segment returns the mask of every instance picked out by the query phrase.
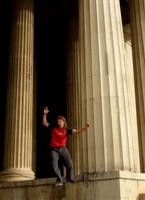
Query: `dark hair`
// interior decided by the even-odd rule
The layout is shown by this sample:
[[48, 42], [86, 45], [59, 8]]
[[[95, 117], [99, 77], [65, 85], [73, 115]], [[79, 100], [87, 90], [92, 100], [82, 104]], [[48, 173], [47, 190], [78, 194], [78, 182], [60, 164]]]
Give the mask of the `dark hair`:
[[58, 115], [57, 120], [62, 120], [64, 123], [64, 127], [67, 128], [67, 123], [65, 117], [61, 116], [59, 116]]

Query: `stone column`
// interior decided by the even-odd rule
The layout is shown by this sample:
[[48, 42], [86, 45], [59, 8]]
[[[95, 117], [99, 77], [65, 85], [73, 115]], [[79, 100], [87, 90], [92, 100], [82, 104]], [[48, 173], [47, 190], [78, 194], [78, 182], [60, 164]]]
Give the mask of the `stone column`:
[[[81, 102], [80, 100], [81, 96], [80, 91], [80, 81], [79, 76], [80, 72], [79, 57], [79, 42], [78, 15], [78, 5], [74, 3], [73, 4], [73, 10], [72, 17], [69, 23], [68, 36], [69, 37], [68, 42], [69, 40], [68, 47], [68, 55], [67, 76], [67, 89], [68, 87], [67, 96], [67, 118], [69, 126], [74, 128], [79, 127], [81, 126], [79, 117], [80, 117]], [[76, 174], [80, 174], [80, 164], [81, 166], [80, 155], [79, 147], [80, 139], [80, 135], [72, 135], [68, 140], [68, 145], [71, 152], [74, 165], [74, 169]]]
[[4, 169], [0, 177], [0, 181], [12, 181], [29, 180], [34, 179], [34, 173], [32, 170], [32, 150], [33, 128], [33, 59], [34, 37], [34, 21], [33, 0], [17, 0], [15, 5], [14, 18], [12, 26], [12, 30], [10, 52], [8, 82], [7, 105], [6, 122], [5, 145], [4, 165]]
[[[136, 172], [140, 171], [139, 157], [138, 140], [137, 130], [131, 122], [131, 118], [130, 114], [126, 79], [125, 60], [125, 56], [124, 54], [125, 50], [121, 17], [119, 0], [111, 1], [101, 0], [103, 1], [95, 0], [79, 0], [79, 53], [78, 57], [79, 61], [79, 67], [75, 66], [80, 70], [73, 73], [73, 68], [69, 69], [73, 77], [72, 80], [78, 78], [78, 83], [76, 80], [77, 88], [76, 86], [77, 91], [80, 91], [80, 97], [77, 103], [80, 108], [78, 112], [79, 116], [78, 118], [80, 126], [84, 126], [86, 122], [90, 123], [90, 127], [87, 133], [83, 133], [79, 135], [78, 145], [79, 147], [75, 152], [79, 151], [79, 162], [81, 162], [79, 169], [80, 173], [123, 170]], [[72, 113], [75, 109], [75, 103], [71, 102], [70, 108]], [[70, 92], [70, 99], [73, 99], [74, 92]], [[78, 100], [79, 95], [75, 98]]]
[[137, 111], [138, 127], [139, 131], [139, 135], [140, 153], [141, 168], [142, 172], [145, 172], [145, 122], [145, 80], [144, 76], [145, 74], [145, 2], [142, 0], [143, 1], [137, 0], [131, 0], [130, 3], [130, 8], [131, 18], [130, 16], [131, 24], [132, 41], [133, 53], [134, 69], [135, 81], [136, 91]]

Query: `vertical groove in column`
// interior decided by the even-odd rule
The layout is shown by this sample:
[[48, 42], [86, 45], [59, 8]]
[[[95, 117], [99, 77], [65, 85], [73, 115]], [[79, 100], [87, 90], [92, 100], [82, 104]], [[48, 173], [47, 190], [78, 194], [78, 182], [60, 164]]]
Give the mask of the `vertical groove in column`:
[[[89, 116], [91, 116], [93, 112], [93, 108], [92, 110], [93, 104], [93, 98], [92, 100], [93, 93], [92, 88], [93, 90], [92, 83], [92, 76], [91, 72], [92, 68], [89, 66], [92, 66], [92, 60], [90, 59], [86, 60], [86, 75], [85, 73], [86, 79], [86, 94], [88, 101], [86, 101], [86, 107], [90, 109], [87, 109], [87, 116]], [[91, 148], [87, 148], [87, 155], [86, 159], [87, 165], [87, 171], [92, 171], [93, 169], [93, 162], [95, 161], [95, 157], [92, 156], [96, 155], [94, 153], [93, 143], [92, 138], [93, 140], [92, 133], [91, 131], [90, 134], [85, 133], [87, 143], [83, 145], [89, 146]], [[86, 43], [86, 47], [85, 48], [86, 52], [85, 55], [89, 54], [88, 53], [92, 54], [91, 43], [90, 26], [89, 29], [88, 34], [86, 30], [86, 33], [88, 36]], [[86, 10], [86, 17], [89, 18], [85, 20], [88, 20], [88, 24], [90, 25], [90, 20], [91, 16], [90, 9], [90, 5], [89, 3], [84, 5], [86, 5], [85, 12]], [[89, 17], [87, 17], [87, 12], [88, 14]], [[88, 121], [88, 117], [87, 117], [87, 121]], [[85, 28], [87, 29], [87, 27]], [[87, 21], [86, 22], [87, 24]], [[86, 59], [86, 56], [85, 57]], [[92, 125], [93, 127], [93, 124]], [[95, 171], [95, 168], [94, 169]]]
[[[113, 24], [115, 24], [116, 25], [114, 31], [107, 38], [107, 33], [106, 36], [107, 40], [111, 38], [111, 40], [110, 44], [107, 44], [107, 49], [111, 48], [111, 50], [114, 55], [112, 56], [112, 60], [108, 69], [109, 77], [110, 77], [109, 82], [109, 88], [110, 92], [109, 97], [110, 95], [111, 114], [111, 118], [112, 122], [111, 121], [112, 131], [112, 140], [114, 148], [112, 149], [114, 154], [113, 161], [115, 166], [114, 167], [118, 166], [122, 168], [124, 168], [123, 164], [124, 164], [123, 160], [124, 156], [122, 151], [122, 141], [121, 134], [122, 136], [121, 130], [123, 126], [122, 124], [121, 126], [121, 119], [117, 112], [115, 112], [114, 113], [114, 109], [119, 112], [120, 111], [121, 111], [126, 119], [126, 114], [124, 112], [124, 102], [123, 97], [124, 99], [124, 94], [122, 88], [123, 88], [122, 83], [122, 77], [121, 66], [122, 68], [121, 59], [121, 55], [119, 47], [114, 44], [119, 43], [119, 42], [117, 38], [118, 37], [118, 32], [120, 33], [120, 30], [118, 31], [117, 26], [118, 22], [116, 10], [114, 3], [112, 5], [108, 5], [108, 8], [105, 8], [108, 10], [109, 14], [109, 23], [110, 27], [109, 28], [113, 29]], [[118, 122], [114, 121], [113, 123], [114, 117], [119, 119], [116, 121]], [[107, 16], [106, 18], [106, 27], [107, 25]], [[115, 144], [114, 140], [118, 140]], [[125, 127], [126, 125], [126, 120], [125, 118]], [[114, 155], [117, 154], [117, 157]], [[113, 18], [115, 19], [113, 22]], [[119, 21], [121, 22], [121, 18]], [[121, 80], [121, 84], [119, 84], [120, 82]], [[115, 131], [118, 130], [117, 132]], [[125, 133], [126, 135], [126, 130]], [[120, 159], [117, 158], [119, 157]]]
[[[101, 168], [103, 172], [104, 170], [105, 172], [105, 149], [103, 148], [104, 146], [104, 136], [105, 135], [99, 134], [104, 132], [103, 127], [103, 108], [102, 110], [103, 103], [101, 98], [102, 94], [101, 85], [101, 70], [102, 54], [99, 52], [103, 51], [101, 50], [102, 42], [99, 38], [101, 33], [101, 31], [104, 32], [104, 30], [97, 31], [103, 26], [97, 22], [100, 21], [100, 13], [99, 15], [100, 8], [97, 4], [97, 0], [94, 7], [92, 3], [93, 10], [91, 11], [92, 15], [93, 13], [95, 14], [94, 18], [95, 19], [91, 21], [91, 31], [92, 37], [91, 35], [92, 49], [96, 52], [95, 56], [92, 56], [92, 72], [93, 82], [94, 98], [93, 96], [94, 102], [94, 128], [93, 133], [94, 131], [95, 145], [95, 151], [96, 163], [95, 161], [96, 167], [96, 171], [100, 171]], [[98, 103], [101, 106], [97, 107]], [[93, 42], [94, 39], [96, 42]], [[97, 36], [98, 33], [98, 38]]]
[[[75, 13], [73, 26], [74, 34], [73, 32], [74, 42], [74, 67], [74, 75], [75, 93], [74, 97], [75, 103], [75, 115], [77, 116], [74, 116], [75, 122], [74, 126], [77, 128], [81, 127], [79, 125], [79, 94], [80, 96], [78, 89], [78, 82], [79, 78], [78, 75], [79, 61], [78, 57], [79, 53], [78, 42], [78, 11], [76, 5], [74, 9]], [[75, 159], [75, 170], [78, 175], [79, 171], [80, 160], [79, 149], [80, 151], [79, 144], [80, 146], [79, 139], [79, 134], [77, 134], [74, 136], [75, 138], [74, 144], [75, 142], [74, 151], [74, 156], [78, 159]]]
[[34, 31], [33, 33], [34, 26], [33, 5], [33, 1], [29, 0], [22, 0], [20, 1], [16, 0], [16, 9], [14, 13], [14, 18], [12, 30], [10, 59], [8, 84], [7, 105], [6, 128], [5, 147], [5, 151], [4, 170], [10, 173], [22, 176], [22, 179], [34, 179], [34, 174], [32, 170], [32, 131], [33, 117], [32, 119], [33, 108], [33, 49]]
[[[86, 66], [86, 53], [85, 50], [83, 55], [81, 55], [83, 60], [81, 60], [82, 62], [80, 66], [81, 70], [81, 76], [84, 78], [81, 78], [81, 98], [82, 102], [81, 100], [82, 114], [81, 112], [82, 116], [82, 127], [86, 122], [87, 113], [87, 109], [86, 92], [87, 92], [85, 88], [86, 88], [87, 84], [86, 86], [86, 68], [84, 67], [83, 69], [82, 65], [83, 64], [84, 64], [83, 66]], [[88, 171], [87, 152], [87, 144], [86, 135], [84, 134], [81, 135], [81, 139], [82, 145], [81, 143], [82, 149], [81, 147], [82, 155], [82, 166], [83, 172], [84, 172]], [[82, 6], [83, 12], [82, 12], [84, 23], [86, 19], [86, 15], [85, 11], [87, 0]], [[84, 51], [86, 47], [86, 43], [82, 43], [84, 44], [80, 47], [81, 49], [79, 50], [82, 50], [83, 47]], [[84, 39], [83, 37], [84, 41], [86, 39], [85, 34], [86, 34], [85, 25], [83, 29], [84, 33]]]
[[[94, 16], [94, 20], [91, 21], [91, 25], [93, 22], [96, 28], [95, 33], [92, 25], [91, 27], [91, 33], [93, 33], [94, 31], [94, 34], [92, 36], [92, 40], [97, 37], [98, 45], [99, 46], [94, 45], [93, 40], [92, 43], [92, 48], [95, 48], [96, 54], [97, 55], [98, 53], [98, 61], [93, 65], [94, 69], [94, 71], [97, 66], [96, 72], [97, 70], [96, 77], [94, 75], [94, 84], [96, 81], [97, 78], [98, 79], [97, 84], [98, 84], [96, 96], [95, 106], [97, 110], [96, 116], [94, 116], [94, 120], [97, 118], [98, 123], [94, 122], [97, 124], [100, 124], [97, 129], [98, 130], [93, 130], [97, 133], [98, 133], [96, 137], [98, 137], [98, 143], [96, 143], [96, 152], [98, 152], [96, 155], [96, 159], [98, 162], [96, 165], [97, 170], [100, 171], [101, 168], [103, 170], [101, 171], [106, 171], [106, 147], [104, 147], [105, 145], [106, 140], [105, 138], [104, 121], [105, 123], [103, 116], [104, 116], [103, 107], [104, 102], [102, 100], [102, 96], [104, 96], [103, 87], [104, 87], [102, 83], [104, 78], [102, 76], [102, 69], [103, 71], [102, 65], [104, 65], [102, 57], [102, 52], [104, 52], [104, 49], [101, 47], [105, 47], [105, 38], [104, 40], [100, 40], [101, 34], [102, 31], [104, 33], [105, 30], [103, 24], [104, 26], [104, 21], [101, 23], [99, 23], [102, 18], [104, 18], [103, 12], [104, 13], [103, 9], [99, 6], [98, 5], [97, 1], [95, 2], [96, 6], [94, 6], [94, 10], [92, 10], [92, 15], [94, 15], [95, 12], [97, 17]], [[93, 55], [92, 60], [96, 58], [96, 56], [94, 56]], [[98, 37], [96, 36], [96, 32], [98, 32]], [[99, 107], [96, 105], [100, 105]], [[95, 87], [95, 86], [96, 85], [92, 86]], [[96, 12], [95, 10], [96, 7]], [[94, 99], [95, 101], [95, 96]], [[101, 133], [100, 131], [101, 129]]]
[[137, 1], [133, 0], [131, 1], [130, 2], [130, 10], [131, 18], [130, 16], [131, 24], [131, 32], [132, 38], [133, 54], [134, 68], [135, 84], [136, 94], [137, 114], [138, 125], [139, 137], [140, 156], [141, 170], [143, 172], [145, 172], [145, 135], [144, 137], [145, 124], [145, 81], [144, 77], [145, 71], [145, 23], [144, 24], [145, 18], [145, 9], [144, 11], [145, 6], [144, 1]]

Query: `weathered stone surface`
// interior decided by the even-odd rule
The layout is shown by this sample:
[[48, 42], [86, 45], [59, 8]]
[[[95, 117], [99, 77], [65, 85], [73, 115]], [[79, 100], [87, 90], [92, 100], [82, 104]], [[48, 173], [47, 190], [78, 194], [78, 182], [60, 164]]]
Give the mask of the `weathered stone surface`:
[[48, 200], [46, 199], [53, 200], [144, 200], [145, 192], [145, 174], [127, 172], [121, 171], [116, 172], [102, 173], [97, 173], [93, 175], [88, 175], [88, 180], [81, 181], [74, 184], [70, 183], [66, 184], [60, 188], [55, 186], [56, 179], [42, 179], [31, 181], [18, 182], [0, 183], [0, 200], [17, 200], [15, 199], [22, 200]]
[[[79, 12], [78, 16], [78, 21], [75, 19], [72, 25], [70, 54], [69, 55], [70, 63], [68, 71], [69, 82], [68, 87], [70, 91], [69, 93], [68, 110], [68, 116], [71, 126], [83, 126], [86, 122], [91, 123], [87, 133], [83, 133], [77, 136], [73, 136], [73, 141], [69, 143], [74, 162], [76, 173], [105, 171], [124, 170], [139, 172], [140, 170], [137, 125], [136, 118], [132, 119], [136, 122], [132, 123], [130, 108], [131, 108], [128, 90], [126, 63], [125, 56], [125, 49], [121, 17], [119, 0], [113, 1], [108, 1], [104, 0], [100, 1], [92, 0], [79, 0]], [[74, 124], [75, 114], [77, 119], [76, 124]]]

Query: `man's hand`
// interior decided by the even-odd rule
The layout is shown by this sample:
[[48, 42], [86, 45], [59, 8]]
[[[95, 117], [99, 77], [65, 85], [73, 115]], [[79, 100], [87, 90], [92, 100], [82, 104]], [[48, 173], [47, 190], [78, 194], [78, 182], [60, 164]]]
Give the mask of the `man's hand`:
[[85, 126], [85, 127], [77, 129], [73, 129], [73, 133], [80, 133], [85, 131], [91, 126], [87, 123]]
[[87, 123], [85, 127], [88, 128], [91, 126], [88, 124]]
[[42, 122], [45, 127], [49, 127], [49, 123], [47, 121], [47, 115], [49, 111], [48, 107], [46, 106], [45, 105], [43, 112], [43, 117]]
[[48, 114], [48, 112], [50, 112], [47, 106], [45, 106], [43, 112], [44, 114]]

